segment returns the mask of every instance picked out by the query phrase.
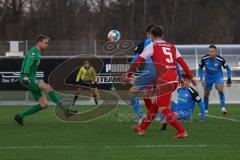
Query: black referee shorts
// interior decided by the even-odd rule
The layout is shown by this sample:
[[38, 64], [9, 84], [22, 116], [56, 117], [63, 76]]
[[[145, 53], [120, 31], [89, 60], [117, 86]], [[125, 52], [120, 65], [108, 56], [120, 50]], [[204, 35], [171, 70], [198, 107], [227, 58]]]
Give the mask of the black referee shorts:
[[95, 88], [97, 88], [97, 83], [93, 83], [92, 81], [85, 81], [81, 79], [80, 80], [78, 83], [79, 86], [80, 84], [80, 87]]

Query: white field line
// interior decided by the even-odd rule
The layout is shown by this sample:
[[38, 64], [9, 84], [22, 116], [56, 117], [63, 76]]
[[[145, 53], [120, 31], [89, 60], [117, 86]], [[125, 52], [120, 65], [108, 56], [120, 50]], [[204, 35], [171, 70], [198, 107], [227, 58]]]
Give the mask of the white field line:
[[[232, 145], [218, 144], [220, 145], [215, 144], [211, 145], [211, 144], [185, 144], [180, 145], [168, 144], [156, 144], [152, 145], [135, 145], [125, 146], [117, 145], [109, 146], [111, 145], [102, 146], [107, 149], [110, 148], [204, 148], [209, 147], [207, 148], [224, 147], [240, 147], [240, 145]], [[36, 150], [43, 149], [79, 149], [87, 147], [85, 146], [0, 146], [0, 150], [9, 150], [34, 149], [38, 149]], [[98, 147], [97, 145], [96, 148]]]
[[73, 149], [78, 147], [75, 146], [0, 146], [0, 150], [5, 149], [14, 149], [12, 150], [17, 149]]
[[222, 117], [211, 115], [207, 114], [209, 115], [206, 115], [206, 117], [214, 118], [223, 120], [230, 121], [238, 123], [240, 123], [240, 120], [234, 119], [232, 118]]
[[132, 148], [198, 148], [213, 147], [238, 147], [236, 146], [240, 147], [240, 145], [224, 145], [226, 144], [220, 145], [222, 144], [218, 145], [202, 144], [189, 144], [189, 145], [187, 144], [183, 145], [185, 144], [181, 145], [182, 144], [178, 145], [170, 144], [163, 145], [165, 144], [161, 145], [155, 144], [157, 145], [143, 145], [129, 146]]

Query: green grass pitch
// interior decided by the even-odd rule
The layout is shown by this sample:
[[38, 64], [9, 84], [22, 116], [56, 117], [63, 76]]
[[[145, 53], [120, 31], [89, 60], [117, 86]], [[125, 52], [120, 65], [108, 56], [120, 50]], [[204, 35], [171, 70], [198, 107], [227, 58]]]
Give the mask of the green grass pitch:
[[[154, 122], [143, 137], [136, 135], [131, 128], [134, 122], [118, 122], [118, 115], [125, 112], [132, 113], [132, 109], [128, 106], [120, 106], [112, 113], [103, 118], [86, 123], [65, 123], [57, 120], [54, 116], [52, 107], [39, 113], [26, 118], [24, 127], [18, 126], [13, 120], [13, 116], [18, 112], [23, 111], [26, 107], [14, 106], [0, 106], [0, 160], [50, 160], [54, 159], [61, 160], [111, 160], [139, 160], [162, 159], [166, 160], [170, 159], [174, 160], [178, 159], [185, 160], [205, 160], [209, 159], [214, 160], [240, 160], [240, 110], [239, 105], [227, 105], [229, 115], [225, 116], [222, 115], [219, 108], [215, 105], [211, 105], [209, 114], [218, 117], [207, 117], [205, 125], [200, 123], [196, 111], [192, 122], [183, 124], [188, 131], [189, 137], [185, 139], [175, 140], [172, 138], [176, 131], [169, 126], [167, 131], [161, 132], [159, 122]], [[86, 109], [88, 107], [78, 107]], [[224, 117], [224, 119], [219, 119], [219, 117]]]

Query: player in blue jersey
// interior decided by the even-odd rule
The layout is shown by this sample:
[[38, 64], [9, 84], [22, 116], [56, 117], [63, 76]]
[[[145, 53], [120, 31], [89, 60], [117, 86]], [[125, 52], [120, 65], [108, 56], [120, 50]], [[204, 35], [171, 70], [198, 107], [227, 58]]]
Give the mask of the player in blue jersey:
[[[185, 74], [182, 74], [182, 79], [181, 88], [180, 88], [177, 90], [178, 94], [178, 103], [172, 102], [171, 108], [174, 113], [179, 120], [184, 120], [188, 121], [191, 120], [192, 115], [195, 108], [195, 103], [197, 103], [200, 108], [201, 114], [200, 121], [203, 122], [205, 121], [205, 108], [204, 103], [203, 103], [199, 94], [195, 89], [190, 86], [190, 81], [189, 77]], [[165, 130], [167, 125], [167, 124], [164, 119], [162, 122], [161, 130]]]
[[[132, 107], [133, 105], [134, 110], [137, 114], [137, 117], [140, 122], [142, 117], [142, 112], [141, 108], [137, 94], [142, 90], [146, 90], [148, 85], [152, 84], [156, 77], [156, 71], [151, 59], [150, 57], [146, 62], [146, 63], [143, 70], [142, 69], [142, 74], [136, 78], [133, 85], [129, 91], [130, 96], [130, 100]], [[131, 63], [131, 64], [137, 59], [144, 49], [145, 47], [151, 43], [150, 35], [150, 31], [152, 27], [157, 26], [154, 24], [149, 24], [146, 28], [146, 33], [147, 37], [145, 40], [138, 44], [138, 45], [135, 49], [135, 55], [132, 60]], [[151, 99], [150, 99], [147, 97], [145, 92], [144, 98], [143, 99], [146, 106], [147, 107], [152, 105], [148, 103], [151, 103]]]
[[[220, 106], [223, 114], [227, 114], [227, 111], [225, 107], [225, 99], [223, 90], [224, 86], [223, 74], [222, 67], [227, 70], [227, 87], [230, 87], [232, 82], [231, 81], [231, 70], [227, 63], [225, 62], [224, 58], [216, 54], [217, 53], [217, 49], [215, 45], [210, 45], [209, 48], [208, 54], [202, 57], [201, 62], [199, 65], [199, 74], [202, 85], [204, 88], [204, 96], [205, 112], [207, 115], [208, 111], [208, 107], [210, 91], [211, 91], [214, 84], [219, 94], [220, 102]], [[205, 75], [204, 77], [203, 73], [203, 70], [204, 66], [206, 70]]]

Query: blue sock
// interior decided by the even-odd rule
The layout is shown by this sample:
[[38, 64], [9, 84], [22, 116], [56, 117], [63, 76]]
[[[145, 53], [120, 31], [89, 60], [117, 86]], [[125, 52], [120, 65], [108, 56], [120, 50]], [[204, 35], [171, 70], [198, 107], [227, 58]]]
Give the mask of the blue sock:
[[219, 92], [220, 106], [222, 108], [226, 107], [225, 106], [225, 97], [223, 92]]
[[142, 113], [140, 104], [138, 98], [135, 96], [131, 96], [130, 99], [132, 107], [133, 105], [134, 110], [137, 114], [139, 120], [142, 116]]
[[209, 98], [204, 97], [204, 100], [205, 110], [208, 110]]
[[159, 117], [161, 122], [164, 120], [165, 120], [163, 115], [161, 114], [163, 113], [159, 113]]

